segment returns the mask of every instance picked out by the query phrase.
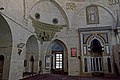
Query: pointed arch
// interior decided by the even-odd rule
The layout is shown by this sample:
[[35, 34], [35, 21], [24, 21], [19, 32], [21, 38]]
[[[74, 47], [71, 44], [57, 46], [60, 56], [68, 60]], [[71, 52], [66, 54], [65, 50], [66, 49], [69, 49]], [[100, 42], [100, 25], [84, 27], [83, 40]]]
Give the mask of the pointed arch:
[[26, 51], [25, 62], [26, 60], [25, 72], [23, 73], [38, 73], [39, 71], [39, 48], [37, 38], [33, 35], [31, 35], [28, 39], [26, 43]]
[[64, 50], [63, 46], [59, 43], [56, 42], [52, 47], [52, 51], [63, 51]]
[[[50, 43], [46, 48], [45, 52], [46, 54], [50, 54], [52, 50], [52, 47], [56, 45], [59, 45], [60, 45], [62, 49], [63, 49], [68, 53], [67, 47], [65, 43], [61, 40], [57, 39], [54, 40], [50, 42]], [[57, 43], [58, 43], [59, 44], [57, 44]]]
[[86, 4], [81, 7], [81, 6], [78, 8], [74, 14], [74, 16], [72, 18], [72, 22], [74, 22], [74, 20], [81, 10], [86, 9], [87, 6], [94, 5], [101, 7], [110, 13], [110, 14], [116, 23], [117, 19], [113, 12], [112, 13], [112, 9], [111, 11], [107, 6], [97, 3], [92, 3], [94, 4], [88, 3], [86, 3]]
[[59, 74], [64, 73], [68, 74], [68, 53], [67, 48], [63, 41], [59, 40], [60, 39], [56, 39], [54, 40], [48, 45], [47, 49], [46, 53], [47, 51], [46, 55], [52, 55], [51, 62], [51, 71], [52, 73], [56, 73], [56, 68], [57, 70], [58, 68], [57, 73], [61, 73]]
[[[63, 15], [65, 20], [67, 24], [68, 29], [69, 28], [69, 24], [70, 26], [69, 21], [70, 23], [68, 15], [65, 9], [60, 5], [58, 1], [54, 0], [50, 0], [50, 2], [52, 2], [59, 10]], [[38, 4], [43, 1], [46, 1], [44, 0], [40, 0], [36, 2], [31, 8], [29, 12], [30, 14], [32, 10], [37, 4]]]
[[87, 41], [88, 46], [89, 48], [93, 40], [95, 40], [95, 39], [99, 41], [102, 47], [105, 43], [101, 38], [95, 36], [91, 36]]
[[[6, 16], [1, 13], [0, 16], [0, 53], [1, 57], [0, 55], [2, 61], [3, 59], [4, 62], [3, 66], [3, 70], [2, 79], [8, 79], [9, 75], [10, 67], [11, 63], [10, 65], [12, 52], [13, 40], [12, 31], [7, 21]], [[3, 57], [6, 56], [8, 57]]]
[[33, 35], [31, 35], [28, 39], [26, 45], [26, 52], [29, 53], [38, 53], [38, 51], [39, 51], [37, 38]]

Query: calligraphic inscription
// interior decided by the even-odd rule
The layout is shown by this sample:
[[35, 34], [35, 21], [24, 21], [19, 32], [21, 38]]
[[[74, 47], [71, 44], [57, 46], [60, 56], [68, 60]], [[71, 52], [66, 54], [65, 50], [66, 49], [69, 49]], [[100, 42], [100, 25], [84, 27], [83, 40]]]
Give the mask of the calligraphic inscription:
[[109, 0], [109, 4], [112, 5], [119, 4], [119, 0]]
[[69, 10], [75, 10], [76, 8], [76, 4], [72, 2], [68, 3], [66, 3], [66, 9]]
[[99, 19], [98, 6], [94, 5], [90, 5], [92, 6], [88, 6], [86, 9], [86, 12], [87, 24], [98, 24], [99, 23]]

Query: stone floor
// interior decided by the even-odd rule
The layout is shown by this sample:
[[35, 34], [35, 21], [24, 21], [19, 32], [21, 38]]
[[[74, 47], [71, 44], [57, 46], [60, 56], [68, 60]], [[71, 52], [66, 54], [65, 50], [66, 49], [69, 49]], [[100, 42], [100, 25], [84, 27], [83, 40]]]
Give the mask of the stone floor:
[[111, 78], [103, 77], [81, 77], [69, 76], [65, 75], [53, 74], [45, 74], [41, 75], [37, 75], [31, 76], [20, 80], [120, 80], [120, 76], [118, 77]]

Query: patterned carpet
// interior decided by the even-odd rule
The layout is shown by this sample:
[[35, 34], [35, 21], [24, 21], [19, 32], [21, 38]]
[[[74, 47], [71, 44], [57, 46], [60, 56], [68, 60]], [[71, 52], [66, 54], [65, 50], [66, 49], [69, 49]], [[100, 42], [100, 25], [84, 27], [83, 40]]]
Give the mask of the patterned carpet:
[[113, 78], [99, 77], [83, 77], [69, 76], [65, 75], [53, 74], [45, 74], [41, 75], [38, 75], [30, 76], [26, 78], [20, 80], [120, 80], [120, 77], [116, 77], [115, 79], [115, 77]]

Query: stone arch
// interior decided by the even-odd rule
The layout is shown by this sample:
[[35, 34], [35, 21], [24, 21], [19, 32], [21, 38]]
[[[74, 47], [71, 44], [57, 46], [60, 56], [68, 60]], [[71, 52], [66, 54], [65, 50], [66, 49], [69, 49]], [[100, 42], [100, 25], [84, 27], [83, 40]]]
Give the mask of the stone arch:
[[39, 63], [38, 65], [39, 59], [39, 48], [37, 38], [33, 35], [31, 35], [28, 39], [26, 45], [26, 57], [25, 61], [26, 59], [25, 73], [33, 73], [31, 74], [35, 73], [38, 73], [39, 69]]
[[105, 42], [104, 43], [103, 39], [100, 38], [95, 36], [91, 36], [87, 41], [88, 46], [89, 48], [91, 44], [94, 39], [96, 39], [100, 42], [101, 46], [104, 46]]
[[51, 50], [52, 46], [56, 44], [56, 42], [60, 43], [63, 47], [65, 51], [66, 49], [66, 52], [68, 52], [67, 47], [62, 40], [56, 39], [52, 41], [51, 42], [47, 47], [45, 51], [46, 54], [50, 54], [51, 52]]
[[[105, 43], [106, 42], [102, 41], [104, 40], [96, 36], [91, 36], [88, 40], [87, 42], [88, 46], [88, 50], [89, 50], [92, 57], [92, 53], [100, 53], [97, 55], [97, 54], [93, 56], [101, 56], [104, 54], [102, 52], [104, 51]], [[98, 48], [100, 49], [96, 51], [95, 52], [92, 48], [92, 46], [95, 46]], [[93, 47], [94, 49], [95, 47]]]
[[12, 38], [13, 40], [12, 33], [10, 27], [8, 23], [4, 17], [4, 15], [3, 17], [0, 13], [0, 55], [3, 55], [4, 57], [4, 61], [3, 70], [2, 79], [8, 79], [9, 78], [10, 64], [12, 52], [12, 45], [13, 43]]
[[[60, 4], [58, 4], [60, 3], [55, 0], [50, 0], [59, 10], [63, 15], [65, 20], [67, 24], [68, 29], [70, 24], [69, 25], [69, 21], [70, 23], [68, 15], [66, 11]], [[38, 1], [30, 8], [29, 13], [31, 13], [32, 9], [38, 4], [43, 1], [46, 1], [44, 0], [40, 0]]]
[[104, 66], [104, 62], [103, 61], [104, 56], [103, 53], [104, 55], [103, 51], [106, 51], [104, 49], [105, 43], [104, 45], [105, 42], [101, 39], [99, 37], [93, 36], [90, 38], [89, 38], [88, 42], [87, 42], [89, 46], [88, 47], [90, 58], [90, 63], [89, 63], [91, 67], [92, 68], [88, 68], [91, 70], [93, 76], [96, 76], [97, 74], [94, 72], [98, 72], [98, 75], [103, 75], [102, 73], [104, 70], [103, 71]]
[[55, 43], [52, 47], [52, 49], [50, 50], [55, 51], [63, 51], [64, 50], [63, 46], [59, 43]]
[[89, 48], [90, 59], [90, 63], [89, 64], [91, 65], [91, 69], [89, 68], [91, 71], [93, 76], [97, 75], [95, 72], [99, 73], [98, 74], [98, 75], [102, 75], [103, 67], [103, 46], [101, 41], [97, 38], [93, 38], [90, 42], [89, 44], [91, 45], [87, 48]]
[[[107, 12], [107, 14], [109, 14], [109, 15], [107, 15], [106, 17], [109, 17], [110, 19], [109, 20], [108, 23], [104, 23], [104, 20], [106, 20], [107, 18], [105, 18], [104, 19], [99, 17], [99, 19], [100, 21], [98, 22], [103, 23], [102, 25], [106, 26], [106, 25], [108, 26], [108, 25], [110, 25], [113, 30], [115, 27], [116, 24], [115, 25], [117, 19], [116, 19], [116, 17], [112, 11], [112, 10], [109, 9], [109, 8], [101, 4], [98, 4], [98, 3], [88, 4], [87, 2], [85, 5], [82, 6], [83, 6], [77, 9], [73, 16], [72, 16], [72, 23], [71, 24], [72, 26], [75, 26], [75, 24], [77, 24], [77, 26], [76, 26], [78, 28], [80, 27], [79, 25], [80, 25], [80, 23], [82, 24], [81, 27], [84, 27], [85, 26], [85, 27], [88, 26], [89, 27], [89, 25], [86, 24], [86, 23], [84, 23], [82, 24], [82, 22], [84, 20], [84, 22], [86, 22], [87, 21], [86, 18], [83, 17], [78, 15], [79, 15], [81, 12], [84, 12], [85, 9], [86, 9], [86, 7], [91, 5], [95, 5], [102, 9], [101, 10], [104, 10], [104, 12]], [[78, 22], [75, 22], [77, 19], [83, 18], [83, 20], [80, 20], [79, 24]], [[104, 14], [100, 14], [102, 17], [105, 16]], [[90, 26], [94, 27], [95, 26], [96, 27], [96, 25], [90, 25]], [[108, 24], [108, 23], [111, 23], [111, 24]], [[100, 24], [98, 24], [98, 27]], [[84, 26], [82, 26], [83, 24]], [[85, 16], [85, 13], [84, 16]], [[79, 16], [79, 17], [78, 17]], [[105, 25], [104, 24], [105, 24]]]
[[86, 4], [83, 6], [78, 8], [74, 14], [73, 18], [72, 16], [73, 22], [75, 18], [80, 11], [84, 9], [88, 6], [92, 5], [96, 5], [103, 8], [109, 12], [115, 21], [117, 21], [117, 19], [113, 12], [112, 13], [112, 9], [111, 11], [107, 6], [101, 4], [95, 3], [92, 4], [88, 3], [90, 4]]
[[47, 49], [46, 53], [47, 51], [46, 55], [50, 55], [55, 56], [54, 53], [54, 52], [58, 52], [62, 51], [63, 55], [63, 72], [66, 74], [68, 74], [68, 51], [66, 46], [63, 41], [56, 39], [52, 41], [47, 48]]

